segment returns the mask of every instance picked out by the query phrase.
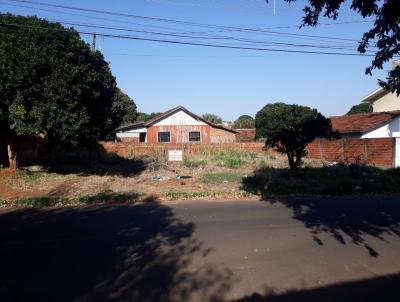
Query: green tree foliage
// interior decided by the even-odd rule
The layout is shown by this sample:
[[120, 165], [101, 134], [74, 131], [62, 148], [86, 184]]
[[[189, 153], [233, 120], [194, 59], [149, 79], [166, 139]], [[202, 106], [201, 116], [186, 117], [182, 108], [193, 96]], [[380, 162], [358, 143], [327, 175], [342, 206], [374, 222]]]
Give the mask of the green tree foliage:
[[18, 141], [26, 135], [45, 134], [50, 142], [68, 145], [84, 144], [101, 137], [116, 126], [118, 119], [112, 116], [112, 107], [116, 85], [115, 80], [111, 73], [108, 65], [99, 51], [92, 52], [88, 44], [83, 41], [74, 29], [66, 29], [57, 23], [50, 23], [45, 20], [34, 17], [26, 17], [7, 14], [0, 14], [0, 120], [1, 134], [7, 142], [9, 151], [10, 167], [17, 168]]
[[124, 125], [129, 124], [135, 122], [138, 116], [136, 103], [127, 95], [121, 89], [117, 88], [113, 101], [112, 107], [111, 112], [112, 110], [112, 115], [117, 125]]
[[254, 118], [249, 115], [242, 115], [234, 122], [233, 127], [233, 128], [238, 129], [253, 129], [255, 126]]
[[[384, 63], [388, 62], [395, 56], [400, 54], [400, 0], [387, 0], [383, 1], [379, 0], [313, 0], [308, 2], [304, 9], [305, 15], [303, 18], [303, 25], [314, 26], [318, 26], [320, 16], [336, 20], [339, 15], [339, 11], [344, 3], [347, 2], [352, 10], [359, 14], [364, 18], [374, 18], [375, 20], [371, 29], [364, 33], [358, 47], [359, 53], [365, 53], [371, 47], [377, 47], [377, 50], [370, 66], [366, 68], [366, 73], [371, 75], [372, 69], [382, 69]], [[388, 73], [386, 81], [379, 80], [379, 84], [383, 87], [393, 92], [396, 91], [400, 96], [400, 67], [398, 67]], [[289, 3], [297, 0], [284, 0]]]
[[147, 121], [148, 121], [153, 118], [161, 114], [160, 112], [153, 112], [149, 114], [145, 113], [138, 113], [138, 115], [136, 119], [137, 122], [142, 121], [146, 122]]
[[360, 103], [362, 104], [355, 105], [352, 107], [346, 115], [358, 114], [363, 113], [369, 113], [373, 112], [373, 108], [371, 104], [369, 103]]
[[204, 113], [202, 116], [203, 119], [211, 123], [216, 124], [221, 124], [223, 122], [222, 118], [214, 114], [208, 113]]
[[290, 105], [282, 103], [269, 104], [262, 108], [256, 115], [255, 121], [256, 131], [256, 138], [261, 139], [265, 139], [267, 146], [274, 148], [278, 151], [287, 155], [290, 167], [293, 171], [302, 165], [302, 159], [306, 154], [306, 146], [317, 137], [330, 137], [334, 136], [330, 120], [326, 118], [316, 110], [308, 107], [297, 105]]

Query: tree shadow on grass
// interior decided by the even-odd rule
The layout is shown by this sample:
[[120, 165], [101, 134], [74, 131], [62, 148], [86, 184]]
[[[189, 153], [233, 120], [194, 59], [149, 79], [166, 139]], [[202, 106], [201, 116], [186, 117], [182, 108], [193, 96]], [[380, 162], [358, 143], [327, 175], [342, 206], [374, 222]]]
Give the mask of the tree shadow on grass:
[[[319, 245], [323, 245], [322, 234], [329, 234], [342, 244], [351, 243], [365, 247], [372, 257], [378, 257], [380, 253], [368, 243], [368, 236], [381, 240], [385, 240], [384, 235], [400, 236], [400, 204], [398, 196], [351, 196], [310, 197], [310, 194], [338, 195], [351, 192], [355, 185], [374, 187], [378, 187], [380, 181], [383, 185], [396, 185], [396, 180], [386, 181], [386, 176], [378, 178], [372, 184], [369, 180], [371, 176], [379, 170], [373, 168], [355, 172], [350, 170], [342, 171], [320, 168], [304, 170], [295, 176], [285, 169], [262, 169], [255, 171], [254, 175], [244, 178], [242, 185], [243, 189], [254, 194], [259, 194], [263, 201], [273, 203], [277, 202], [292, 210], [293, 219], [300, 221], [310, 230], [313, 240]], [[287, 196], [279, 197], [275, 194], [308, 194], [308, 197], [293, 197]], [[392, 171], [383, 172], [398, 178]]]
[[361, 301], [365, 302], [388, 301], [398, 301], [400, 278], [400, 274], [394, 274], [385, 276], [362, 280], [346, 282], [313, 289], [299, 290], [294, 290], [279, 294], [272, 291], [263, 295], [259, 294], [253, 294], [234, 301], [237, 302], [287, 302], [291, 301], [302, 302], [350, 302]]
[[206, 257], [209, 251], [193, 236], [195, 225], [178, 220], [171, 209], [156, 202], [133, 206], [96, 206], [72, 208], [24, 209], [8, 211], [0, 214], [0, 301], [187, 301], [194, 299], [201, 301], [215, 301], [221, 299], [229, 290], [234, 281], [233, 273], [225, 267], [210, 267], [188, 268], [194, 256]]
[[[120, 156], [115, 153], [108, 153], [101, 144], [95, 144], [92, 148], [90, 152], [86, 149], [81, 152], [78, 150], [71, 150], [68, 152], [56, 151], [49, 151], [43, 152], [39, 162], [46, 171], [62, 174], [78, 174], [87, 176], [88, 175], [119, 175], [124, 177], [137, 175], [144, 171], [147, 167], [146, 162], [140, 158], [128, 158]], [[48, 157], [47, 154], [51, 154]]]

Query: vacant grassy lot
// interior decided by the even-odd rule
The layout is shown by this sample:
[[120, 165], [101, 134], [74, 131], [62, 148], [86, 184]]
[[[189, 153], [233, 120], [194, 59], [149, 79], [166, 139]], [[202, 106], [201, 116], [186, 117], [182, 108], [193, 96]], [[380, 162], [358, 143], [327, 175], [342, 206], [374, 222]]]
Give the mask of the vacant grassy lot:
[[246, 198], [256, 198], [274, 195], [302, 195], [306, 194], [321, 195], [355, 194], [364, 193], [400, 193], [400, 169], [386, 170], [374, 167], [337, 165], [330, 167], [322, 167], [320, 162], [307, 160], [303, 168], [294, 173], [288, 170], [285, 156], [269, 151], [259, 154], [233, 150], [222, 152], [204, 151], [197, 155], [185, 156], [182, 163], [169, 163], [165, 153], [159, 152], [141, 157], [132, 156], [128, 159], [112, 158], [89, 165], [68, 165], [53, 167], [30, 166], [26, 167], [15, 173], [9, 173], [4, 169], [0, 169], [0, 206], [42, 206], [91, 204], [104, 202], [129, 203], [140, 201], [187, 199], [201, 199], [218, 198], [223, 199]]

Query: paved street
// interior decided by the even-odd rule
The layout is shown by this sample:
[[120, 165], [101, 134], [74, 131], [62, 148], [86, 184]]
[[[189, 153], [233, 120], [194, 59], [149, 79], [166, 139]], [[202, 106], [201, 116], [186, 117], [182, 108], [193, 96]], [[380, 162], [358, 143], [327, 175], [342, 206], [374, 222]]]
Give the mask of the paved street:
[[72, 208], [32, 209], [5, 209], [0, 212], [0, 301], [252, 301], [390, 301], [400, 283], [400, 200], [398, 196], [389, 197], [353, 198], [288, 198], [265, 201], [228, 201], [223, 202], [187, 201], [164, 204], [152, 203], [133, 206], [99, 206]]

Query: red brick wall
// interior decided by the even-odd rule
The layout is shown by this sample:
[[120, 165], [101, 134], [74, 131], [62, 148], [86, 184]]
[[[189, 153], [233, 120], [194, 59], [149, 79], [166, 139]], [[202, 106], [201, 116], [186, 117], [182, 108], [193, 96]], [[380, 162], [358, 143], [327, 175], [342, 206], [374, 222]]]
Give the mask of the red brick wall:
[[236, 136], [237, 141], [241, 142], [248, 141], [254, 141], [255, 137], [256, 131], [255, 129], [234, 129], [239, 132]]
[[119, 141], [129, 143], [127, 142], [135, 143], [139, 143], [139, 138], [137, 137], [119, 137], [118, 139]]
[[373, 139], [344, 139], [332, 140], [318, 139], [312, 142], [307, 148], [309, 158], [319, 159], [328, 161], [332, 161], [354, 163], [359, 163], [382, 166], [386, 166], [390, 167], [394, 166], [395, 138], [375, 138]]
[[[163, 126], [152, 126], [147, 129], [147, 144], [154, 144], [158, 143], [158, 132], [171, 132], [171, 144], [175, 144], [188, 143], [189, 131], [201, 131], [201, 143], [205, 144], [209, 144], [211, 142], [210, 137], [210, 133], [211, 127], [208, 125], [198, 125], [188, 126], [184, 125], [180, 126], [174, 126], [167, 125]], [[169, 143], [162, 143], [167, 145]]]
[[130, 154], [141, 155], [150, 154], [157, 150], [166, 150], [179, 149], [183, 150], [187, 154], [195, 154], [203, 151], [212, 150], [216, 151], [233, 149], [257, 153], [261, 153], [265, 145], [266, 144], [258, 142], [248, 143], [232, 143], [210, 144], [205, 145], [199, 144], [148, 144], [142, 143], [138, 144], [132, 143], [125, 143], [121, 142], [117, 143], [111, 142], [99, 142], [106, 152], [110, 154], [114, 153], [120, 156], [125, 157], [129, 157]]

